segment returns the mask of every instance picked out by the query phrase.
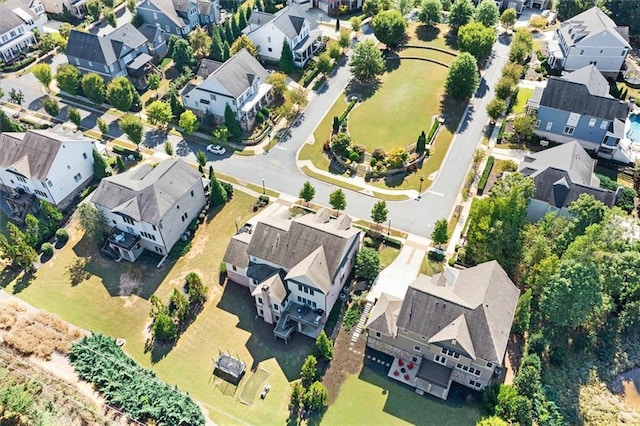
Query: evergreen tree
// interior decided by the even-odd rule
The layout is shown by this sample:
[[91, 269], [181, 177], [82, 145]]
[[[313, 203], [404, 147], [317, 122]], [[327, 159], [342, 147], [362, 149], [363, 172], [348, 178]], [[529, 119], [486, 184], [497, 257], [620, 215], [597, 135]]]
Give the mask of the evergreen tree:
[[93, 158], [94, 162], [93, 167], [93, 175], [95, 180], [99, 181], [107, 176], [106, 169], [109, 167], [104, 157], [95, 149], [93, 151]]
[[249, 8], [241, 8], [238, 13], [239, 17], [239, 24], [240, 30], [244, 29], [248, 24], [247, 10], [249, 10]]
[[229, 45], [232, 44], [235, 39], [230, 21], [227, 21], [227, 22], [224, 26], [225, 40]]
[[176, 117], [178, 117], [185, 111], [181, 103], [176, 89], [172, 87], [169, 91], [169, 103], [171, 107], [172, 115]]
[[223, 43], [218, 33], [214, 31], [214, 35], [212, 38], [211, 55], [212, 59], [220, 62], [224, 62], [225, 58], [224, 59], [224, 54]]
[[301, 368], [301, 372], [300, 373], [302, 384], [306, 387], [317, 380], [318, 378], [317, 360], [315, 356], [311, 355], [308, 355], [305, 360]]
[[234, 38], [234, 42], [242, 33], [239, 24], [238, 19], [238, 15], [234, 15], [231, 20], [231, 23], [232, 31]]
[[263, 12], [264, 12], [264, 5], [262, 0], [257, 0], [256, 3], [255, 3], [258, 10], [258, 11]]
[[283, 41], [281, 57], [279, 63], [279, 67], [281, 71], [287, 74], [291, 73], [291, 72], [295, 71], [295, 65], [292, 51], [288, 42], [285, 38]]
[[240, 124], [237, 119], [235, 114], [228, 103], [226, 106], [224, 115], [225, 125], [229, 132], [229, 136], [233, 139], [239, 139], [242, 134], [242, 129]]
[[327, 360], [331, 360], [333, 356], [333, 342], [329, 339], [324, 330], [323, 329], [316, 339], [315, 344], [316, 349], [323, 358]]
[[217, 179], [214, 173], [210, 181], [210, 199], [213, 206], [220, 206], [224, 204], [227, 200], [227, 194], [225, 189]]
[[223, 47], [223, 55], [224, 61], [228, 60], [230, 57], [230, 49], [229, 42], [228, 44], [225, 40]]
[[336, 19], [335, 31], [338, 32], [340, 31], [340, 20], [337, 16]]
[[420, 135], [417, 141], [416, 147], [416, 151], [419, 153], [423, 153], [425, 151], [426, 147], [426, 136], [424, 130], [423, 130]]
[[252, 13], [252, 9], [251, 7], [247, 7], [245, 10], [245, 16], [247, 23], [250, 18]]

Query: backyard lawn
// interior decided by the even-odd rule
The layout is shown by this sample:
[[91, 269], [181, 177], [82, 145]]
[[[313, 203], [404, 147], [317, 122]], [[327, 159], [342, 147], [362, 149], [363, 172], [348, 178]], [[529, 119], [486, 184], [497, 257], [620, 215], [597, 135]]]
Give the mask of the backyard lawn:
[[480, 394], [476, 393], [474, 402], [466, 402], [466, 396], [475, 392], [461, 389], [454, 385], [448, 401], [443, 401], [434, 397], [417, 395], [413, 390], [389, 378], [382, 372], [364, 367], [358, 376], [348, 375], [346, 380], [342, 385], [337, 401], [329, 407], [322, 420], [322, 424], [333, 425], [381, 425], [390, 426], [394, 425], [427, 424], [446, 426], [473, 425], [482, 417], [479, 402]]
[[520, 114], [524, 113], [527, 101], [531, 98], [534, 92], [534, 89], [520, 87], [518, 90], [518, 94], [516, 99], [516, 103], [514, 105], [512, 110], [514, 114]]
[[[283, 424], [288, 416], [287, 405], [290, 390], [289, 382], [297, 378], [301, 364], [314, 342], [297, 334], [286, 344], [274, 340], [271, 326], [255, 318], [255, 308], [247, 289], [230, 283], [223, 287], [219, 281], [219, 267], [229, 239], [235, 232], [235, 219], [243, 223], [252, 216], [253, 198], [237, 190], [232, 201], [216, 214], [210, 214], [197, 231], [190, 251], [176, 262], [169, 262], [161, 268], [155, 268], [160, 258], [150, 255], [142, 258], [135, 264], [124, 262], [116, 263], [103, 257], [76, 226], [69, 226], [70, 241], [29, 280], [10, 281], [10, 277], [1, 277], [0, 285], [35, 306], [59, 315], [68, 321], [86, 329], [126, 339], [125, 351], [140, 363], [153, 369], [161, 379], [188, 392], [208, 410], [208, 415], [218, 424], [250, 424], [259, 419], [262, 424]], [[185, 274], [196, 271], [209, 287], [209, 298], [203, 310], [171, 349], [162, 348], [145, 353], [144, 349], [151, 306], [148, 300], [153, 293], [166, 302], [174, 288], [183, 287]], [[240, 356], [247, 366], [247, 372], [239, 387], [225, 386], [212, 374], [213, 361], [221, 350]], [[261, 389], [266, 384], [272, 385], [270, 395], [263, 401], [250, 390]], [[240, 403], [240, 395], [250, 404]], [[255, 373], [250, 372], [253, 366], [257, 368]], [[252, 384], [245, 389], [245, 382]]]

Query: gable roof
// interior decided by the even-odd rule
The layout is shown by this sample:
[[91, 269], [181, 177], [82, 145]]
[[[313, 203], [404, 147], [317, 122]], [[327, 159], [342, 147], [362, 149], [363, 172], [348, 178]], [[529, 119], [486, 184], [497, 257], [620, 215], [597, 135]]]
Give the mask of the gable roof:
[[296, 38], [301, 32], [305, 20], [309, 22], [310, 29], [315, 29], [318, 25], [316, 21], [296, 3], [293, 3], [282, 9], [276, 13], [272, 22], [274, 26], [284, 33], [288, 37], [292, 39]]
[[176, 25], [176, 26], [181, 27], [185, 26], [188, 22], [183, 18], [178, 15], [177, 10], [180, 10], [177, 8], [185, 6], [177, 0], [147, 0], [148, 3], [154, 7], [168, 19]]
[[[593, 7], [563, 22], [558, 29], [562, 34], [567, 43], [571, 41], [575, 44], [592, 39], [599, 34], [606, 31], [612, 35], [619, 41], [621, 45], [630, 48], [628, 36], [624, 38], [625, 30], [619, 30], [615, 22], [609, 17], [598, 7]], [[597, 45], [597, 40], [593, 39], [593, 43]]]
[[5, 5], [0, 4], [0, 33], [4, 33], [9, 31], [26, 23], [21, 19], [19, 15]]
[[583, 193], [591, 194], [596, 200], [601, 201], [610, 207], [614, 205], [616, 200], [616, 192], [598, 187], [600, 183], [594, 172], [596, 161], [592, 159], [578, 142], [572, 141], [526, 156], [518, 169], [523, 175], [533, 178], [535, 185], [534, 199], [545, 202], [558, 208], [567, 207]]
[[[629, 103], [612, 97], [608, 92], [608, 85], [605, 93], [602, 81], [604, 78], [595, 66], [591, 65], [562, 77], [550, 77], [540, 99], [540, 106], [571, 112], [612, 121], [616, 119], [625, 120], [630, 108]], [[579, 81], [573, 81], [574, 76]], [[589, 88], [590, 83], [595, 85]]]
[[319, 289], [325, 294], [327, 294], [332, 282], [327, 266], [325, 252], [322, 246], [320, 246], [304, 259], [290, 269], [285, 278], [287, 280], [295, 280], [306, 284], [310, 284]]
[[104, 36], [100, 36], [75, 30], [71, 30], [69, 37], [66, 51], [66, 55], [105, 65], [110, 65], [132, 50], [146, 43], [147, 39], [142, 33], [131, 24], [127, 23]]
[[262, 295], [262, 291], [266, 291], [269, 295], [272, 300], [280, 304], [284, 301], [287, 296], [287, 291], [281, 276], [279, 273], [274, 273], [274, 274], [258, 284], [251, 294], [253, 297]]
[[16, 133], [8, 132], [0, 133], [0, 166], [14, 171], [26, 177], [40, 181], [44, 181], [47, 177], [54, 162], [60, 151], [68, 148], [73, 149], [73, 143], [93, 143], [80, 132], [65, 132], [59, 127], [53, 129], [43, 130], [30, 130], [25, 133]]
[[205, 58], [200, 61], [200, 65], [198, 69], [197, 75], [203, 79], [207, 78], [218, 68], [224, 64], [221, 62]]
[[91, 201], [95, 204], [114, 212], [128, 216], [138, 221], [157, 225], [171, 207], [193, 187], [196, 182], [201, 181], [202, 176], [185, 162], [180, 159], [170, 159], [162, 162], [155, 167], [148, 164], [144, 164], [137, 168], [102, 180], [92, 195]]
[[[497, 364], [502, 364], [519, 295], [519, 291], [499, 264], [494, 260], [467, 269], [445, 278], [445, 284], [439, 279], [446, 275], [442, 274], [431, 277], [419, 276], [417, 280], [408, 287], [397, 321], [397, 327], [425, 337], [439, 346], [450, 347], [462, 347], [472, 355]], [[451, 337], [450, 343], [443, 340]]]
[[163, 31], [153, 25], [145, 23], [138, 28], [138, 31], [146, 38], [147, 42], [149, 42], [153, 43], [155, 36], [158, 31]]
[[249, 258], [246, 252], [251, 236], [248, 232], [243, 232], [233, 237], [230, 241], [224, 256], [223, 261], [230, 264], [243, 269], [247, 269], [250, 263]]
[[366, 326], [367, 329], [376, 331], [388, 336], [395, 337], [397, 334], [397, 319], [404, 300], [384, 292], [380, 296], [371, 310]]
[[275, 15], [270, 13], [257, 11], [253, 11], [249, 17], [248, 24], [257, 26], [261, 26], [269, 22], [276, 17]]

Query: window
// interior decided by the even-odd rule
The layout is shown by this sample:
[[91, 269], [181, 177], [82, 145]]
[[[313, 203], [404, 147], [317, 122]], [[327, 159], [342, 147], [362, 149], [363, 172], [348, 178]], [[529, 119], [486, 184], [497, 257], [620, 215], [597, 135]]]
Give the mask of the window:
[[210, 99], [215, 101], [216, 99], [216, 95], [214, 94], [210, 94]]
[[272, 52], [272, 48], [270, 47], [268, 47], [268, 51], [271, 52]]
[[165, 25], [166, 31], [166, 32], [170, 33], [170, 28], [168, 24]]
[[[26, 179], [22, 176], [16, 176], [17, 180], [21, 182], [26, 183]], [[51, 186], [50, 184], [49, 186]]]
[[540, 120], [536, 120], [535, 125], [536, 128], [539, 128], [541, 123], [541, 121]]
[[488, 367], [486, 368], [492, 368], [493, 366], [494, 365], [490, 362], [487, 362], [486, 366]]
[[408, 333], [407, 329], [403, 329], [403, 331], [402, 329], [403, 333], [407, 334]]
[[83, 153], [82, 156], [84, 160], [85, 158], [85, 161], [88, 157], [86, 153]]
[[375, 337], [377, 338], [381, 338], [381, 333], [379, 332], [375, 332]]
[[301, 296], [297, 296], [297, 299], [299, 303], [302, 303], [302, 297]]
[[277, 322], [280, 318], [280, 316], [279, 315], [275, 315], [275, 319]]
[[439, 355], [435, 355], [434, 357], [434, 361], [443, 365], [446, 365], [447, 359]]
[[309, 293], [309, 289], [306, 287], [303, 288], [305, 294], [308, 294]]
[[155, 247], [155, 251], [161, 254], [163, 253], [163, 252], [162, 248], [158, 247]]
[[274, 304], [273, 307], [276, 312], [277, 310], [278, 312], [279, 308], [278, 304]]
[[481, 383], [473, 380], [470, 380], [469, 384], [472, 386], [476, 387], [474, 388], [479, 388], [481, 387]]
[[141, 230], [140, 234], [147, 239], [154, 241], [156, 241], [156, 240], [155, 236], [146, 232], [142, 231]]
[[300, 284], [298, 284], [298, 289], [301, 293], [303, 290], [303, 286]]
[[470, 372], [477, 376], [480, 376], [481, 375], [481, 371], [477, 369], [471, 368], [470, 367]]
[[553, 122], [548, 122], [546, 125], [546, 129], [547, 131], [551, 130], [552, 126], [553, 126]]
[[75, 61], [77, 65], [80, 65], [80, 61], [79, 58], [75, 58]]
[[314, 294], [314, 290], [310, 288], [309, 291], [309, 293], [312, 297]]
[[155, 12], [153, 12], [153, 19], [156, 20], [158, 19], [157, 13]]
[[260, 316], [263, 316], [264, 314], [263, 309], [260, 309], [259, 312]]
[[609, 124], [608, 121], [604, 120], [603, 120], [600, 125], [600, 129], [605, 130], [607, 129]]
[[421, 336], [421, 340], [426, 340], [426, 337], [425, 336]]
[[81, 173], [76, 173], [78, 174], [74, 175], [74, 180], [76, 183], [80, 181], [82, 178], [82, 177]]
[[456, 366], [456, 368], [461, 369], [462, 369], [462, 364], [458, 363]]
[[268, 43], [271, 43], [271, 38], [272, 37], [268, 36]]
[[188, 213], [186, 212], [181, 216], [181, 220], [184, 222], [188, 217]]
[[134, 225], [135, 223], [133, 219], [127, 216], [122, 216], [123, 221], [128, 224]]
[[457, 359], [461, 358], [460, 357], [460, 354], [452, 350], [446, 349], [447, 348], [442, 348], [441, 351], [441, 353], [446, 355], [451, 356]]
[[261, 297], [258, 297], [257, 300], [258, 300], [258, 304], [261, 305], [263, 304], [263, 301]]
[[588, 127], [594, 127], [596, 123], [597, 119], [593, 118], [591, 118], [588, 125], [590, 126]]
[[193, 198], [194, 194], [194, 191], [192, 190], [191, 189], [190, 194]]
[[583, 55], [584, 53], [584, 49], [581, 49], [580, 51], [580, 55]]
[[625, 55], [627, 51], [625, 50], [624, 49], [621, 53], [621, 56], [625, 56]]
[[465, 366], [462, 367], [462, 370], [466, 372], [470, 371], [469, 370], [469, 367], [465, 365]]
[[234, 265], [232, 265], [232, 269], [233, 271], [237, 271], [237, 267]]
[[89, 63], [89, 67], [92, 68], [93, 68], [93, 64], [90, 60], [88, 63]]
[[200, 102], [204, 104], [209, 105], [210, 103], [210, 101], [205, 99], [200, 99]]
[[421, 352], [421, 347], [417, 345], [414, 345], [414, 351], [419, 352]]
[[564, 134], [571, 135], [574, 133], [575, 128], [571, 126], [566, 126], [563, 131]]
[[155, 225], [152, 225], [152, 228], [155, 232], [157, 229]]

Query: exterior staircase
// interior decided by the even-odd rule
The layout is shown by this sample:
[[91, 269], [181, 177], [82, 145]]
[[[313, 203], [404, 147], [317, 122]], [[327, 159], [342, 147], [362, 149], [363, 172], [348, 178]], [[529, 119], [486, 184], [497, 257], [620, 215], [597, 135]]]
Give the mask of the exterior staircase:
[[362, 333], [370, 312], [373, 306], [372, 302], [367, 302], [362, 313], [359, 321], [351, 337], [351, 341], [355, 343], [358, 339]]

